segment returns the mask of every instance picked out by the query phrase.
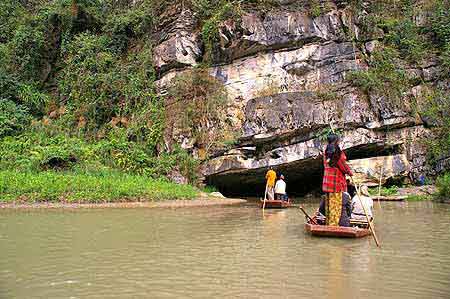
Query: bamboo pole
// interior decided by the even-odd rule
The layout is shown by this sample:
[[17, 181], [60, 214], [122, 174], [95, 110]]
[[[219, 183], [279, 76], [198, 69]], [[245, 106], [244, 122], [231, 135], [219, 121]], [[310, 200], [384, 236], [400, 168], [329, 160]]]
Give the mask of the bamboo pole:
[[369, 228], [371, 232], [377, 246], [377, 247], [381, 247], [372, 224], [368, 216], [366, 208], [361, 199], [360, 189], [358, 187], [355, 183], [353, 179], [353, 177], [350, 177], [352, 181], [356, 188], [358, 198], [365, 214], [366, 218], [366, 219], [368, 222]]
[[377, 199], [380, 209], [381, 209], [380, 197], [381, 195], [381, 186], [383, 174], [384, 168], [384, 162], [383, 165], [381, 167], [379, 182], [378, 193], [378, 201]]
[[264, 195], [263, 208], [263, 213], [265, 208], [266, 202], [266, 200], [268, 188], [268, 183], [266, 183], [266, 186]]

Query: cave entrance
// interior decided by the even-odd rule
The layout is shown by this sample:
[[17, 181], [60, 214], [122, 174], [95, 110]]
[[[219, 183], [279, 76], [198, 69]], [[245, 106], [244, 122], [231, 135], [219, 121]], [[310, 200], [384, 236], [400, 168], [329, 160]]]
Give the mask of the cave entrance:
[[[263, 197], [266, 183], [265, 177], [268, 167], [253, 169], [239, 171], [229, 172], [222, 174], [213, 175], [207, 178], [208, 185], [214, 186], [224, 195], [228, 197], [258, 198]], [[322, 161], [322, 157], [307, 159], [286, 164], [274, 166], [277, 175], [284, 174], [287, 185], [287, 191], [290, 197], [297, 197], [302, 196], [311, 191], [320, 191], [323, 170]]]
[[[309, 193], [321, 194], [321, 189], [323, 170], [322, 156], [310, 158], [279, 165], [273, 166], [278, 175], [283, 174], [286, 182], [288, 195], [293, 198], [303, 196]], [[207, 184], [215, 187], [224, 195], [228, 197], [249, 198], [259, 198], [263, 197], [265, 188], [265, 177], [268, 167], [254, 169], [243, 169], [216, 174], [210, 176], [206, 178]], [[349, 160], [360, 159], [397, 154], [401, 152], [401, 147], [399, 144], [395, 145], [388, 145], [384, 143], [373, 143], [353, 147], [345, 150]]]

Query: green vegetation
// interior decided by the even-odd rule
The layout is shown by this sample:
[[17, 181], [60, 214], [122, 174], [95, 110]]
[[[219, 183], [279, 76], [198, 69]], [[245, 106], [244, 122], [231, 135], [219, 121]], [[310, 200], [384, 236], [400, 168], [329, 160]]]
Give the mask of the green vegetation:
[[218, 49], [216, 46], [220, 44], [219, 29], [221, 22], [227, 19], [234, 19], [239, 22], [241, 14], [240, 5], [242, 1], [230, 0], [193, 0], [193, 7], [200, 19], [202, 24], [202, 37], [205, 47], [205, 57], [204, 55], [205, 62], [210, 62], [217, 54]]
[[[450, 74], [450, 2], [442, 0], [418, 1], [403, 0], [399, 1], [377, 0], [369, 3], [357, 0], [353, 1], [355, 13], [362, 16], [360, 22], [361, 32], [355, 42], [363, 46], [361, 41], [373, 39], [377, 39], [380, 43], [374, 51], [365, 57], [369, 66], [367, 70], [352, 72], [346, 78], [355, 86], [359, 87], [366, 95], [382, 98], [393, 107], [410, 103], [421, 116], [436, 136], [423, 141], [428, 145], [429, 161], [435, 165], [450, 156], [450, 116], [448, 112], [450, 108], [450, 101], [448, 85], [445, 81]], [[410, 71], [410, 69], [420, 69], [429, 60], [440, 60], [440, 71], [437, 75], [438, 82], [427, 82], [416, 73]], [[418, 96], [410, 95], [411, 88], [420, 85], [426, 89]], [[366, 14], [360, 13], [364, 9]]]
[[437, 198], [445, 201], [450, 202], [450, 173], [445, 174], [437, 178], [436, 185], [438, 191], [436, 195]]
[[[392, 186], [387, 186], [389, 187], [382, 186], [380, 192], [381, 190], [380, 195], [383, 196], [392, 196], [397, 194], [398, 192], [399, 187], [394, 185]], [[370, 195], [375, 196], [379, 195], [378, 194], [378, 188], [370, 188], [369, 191]]]
[[166, 114], [166, 122], [172, 129], [176, 128], [179, 130], [192, 137], [197, 147], [202, 153], [200, 158], [207, 158], [211, 150], [225, 147], [227, 143], [232, 143], [237, 138], [229, 125], [225, 120], [225, 116], [223, 112], [227, 104], [227, 94], [222, 84], [216, 79], [208, 74], [207, 70], [201, 68], [197, 68], [176, 77], [170, 89], [168, 98], [170, 108]]
[[430, 127], [436, 138], [430, 138], [424, 141], [428, 148], [428, 160], [433, 166], [450, 156], [450, 96], [443, 88], [433, 88], [424, 93], [424, 103], [421, 108], [421, 112], [423, 117]]
[[127, 173], [144, 175], [156, 178], [169, 174], [171, 170], [178, 167], [180, 172], [194, 182], [196, 178], [194, 174], [197, 163], [184, 151], [177, 149], [170, 153], [162, 153], [156, 157], [145, 145], [128, 140], [125, 130], [121, 135], [117, 133], [95, 142], [89, 142], [77, 137], [68, 137], [64, 135], [56, 135], [49, 137], [45, 132], [24, 134], [20, 136], [4, 138], [0, 144], [0, 169], [28, 171], [44, 171], [49, 170], [80, 171], [121, 171]]
[[[164, 180], [174, 171], [181, 173], [192, 184], [196, 183], [198, 162], [177, 146], [166, 152], [162, 144], [164, 131], [166, 127], [164, 99], [157, 96], [154, 85], [156, 77], [152, 63], [151, 46], [148, 36], [158, 23], [158, 16], [170, 2], [149, 0], [130, 7], [126, 1], [92, 0], [21, 1], [8, 0], [0, 2], [0, 96], [0, 167], [4, 184], [1, 189], [2, 198], [14, 199], [22, 193], [28, 200], [112, 200], [144, 197], [150, 199], [191, 198], [197, 193], [193, 187], [175, 187]], [[63, 187], [68, 182], [78, 187], [70, 189]]]
[[56, 172], [52, 171], [35, 173], [36, 172], [19, 172], [11, 170], [2, 170], [0, 173], [0, 202], [20, 201], [27, 202], [54, 201], [71, 203], [74, 202], [88, 202], [93, 203], [123, 201], [153, 201], [175, 199], [194, 199], [198, 194], [198, 190], [188, 185], [178, 185], [161, 179], [157, 180], [145, 176], [141, 176], [111, 172], [104, 172], [90, 173]]
[[308, 5], [307, 11], [310, 16], [315, 18], [327, 13], [332, 10], [332, 7], [330, 3], [325, 1], [316, 0], [312, 0], [307, 2], [307, 7]]
[[[380, 0], [371, 2], [367, 8], [369, 14], [364, 14], [360, 25], [362, 29], [361, 38], [372, 39], [382, 36], [381, 45], [377, 51], [369, 57], [368, 62], [370, 69], [353, 73], [349, 77], [350, 81], [362, 88], [365, 92], [374, 93], [382, 87], [383, 92], [389, 91], [388, 98], [396, 102], [402, 97], [404, 92], [416, 83], [406, 76], [405, 65], [401, 60], [406, 60], [413, 67], [419, 65], [427, 58], [437, 55], [443, 61], [443, 66], [448, 65], [450, 26], [450, 4], [446, 1], [438, 0], [422, 2], [414, 1], [393, 1]], [[420, 23], [416, 20], [420, 18], [424, 19]]]
[[385, 46], [375, 51], [368, 61], [369, 69], [365, 71], [355, 71], [350, 73], [347, 78], [354, 85], [360, 88], [367, 94], [376, 95], [380, 97], [384, 97], [393, 104], [398, 105], [402, 102], [405, 93], [412, 86], [411, 81], [404, 69], [398, 66], [399, 55], [397, 50]]
[[410, 195], [405, 199], [408, 201], [425, 201], [432, 200], [433, 198], [433, 196], [429, 195]]

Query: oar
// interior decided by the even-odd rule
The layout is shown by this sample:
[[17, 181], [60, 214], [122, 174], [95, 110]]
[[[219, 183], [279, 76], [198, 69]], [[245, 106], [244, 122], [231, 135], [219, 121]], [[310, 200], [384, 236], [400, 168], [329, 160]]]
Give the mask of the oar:
[[350, 177], [352, 181], [356, 188], [358, 198], [363, 209], [371, 232], [377, 246], [380, 247], [382, 246], [380, 245], [374, 229], [372, 224], [368, 216], [365, 206], [362, 201], [361, 198], [360, 190], [353, 180], [353, 177]]
[[266, 199], [268, 187], [268, 183], [266, 183], [266, 186], [264, 196], [263, 207], [263, 211], [264, 211], [266, 203]]
[[317, 225], [317, 223], [314, 219], [309, 216], [302, 206], [299, 207], [300, 209], [304, 214], [313, 224]]

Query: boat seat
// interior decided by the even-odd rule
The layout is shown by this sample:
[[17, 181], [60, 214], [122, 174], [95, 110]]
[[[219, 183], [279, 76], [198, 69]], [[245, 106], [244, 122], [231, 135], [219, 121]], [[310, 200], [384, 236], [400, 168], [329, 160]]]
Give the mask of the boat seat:
[[367, 221], [362, 220], [350, 219], [350, 226], [358, 227], [363, 228], [368, 228], [368, 226], [369, 226]]

